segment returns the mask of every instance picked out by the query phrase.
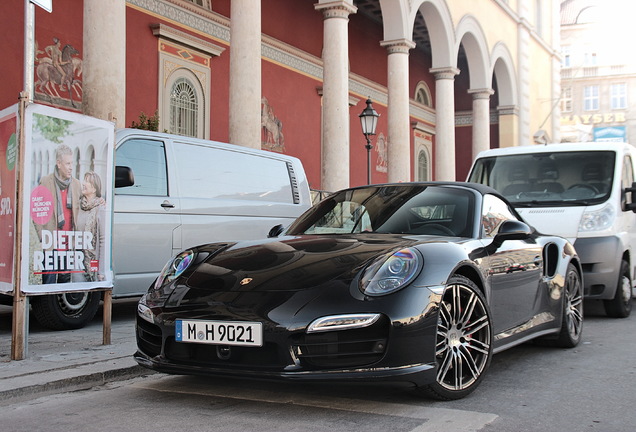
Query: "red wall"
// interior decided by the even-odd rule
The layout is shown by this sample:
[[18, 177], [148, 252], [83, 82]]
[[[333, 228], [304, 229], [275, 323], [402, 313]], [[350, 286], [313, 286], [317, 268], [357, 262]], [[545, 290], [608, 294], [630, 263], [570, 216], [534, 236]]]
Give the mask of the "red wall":
[[455, 159], [456, 179], [459, 181], [464, 181], [472, 163], [472, 127], [468, 126], [464, 127], [455, 127]]
[[267, 99], [275, 115], [283, 124], [282, 132], [284, 137], [284, 153], [300, 158], [305, 167], [311, 187], [319, 190], [321, 177], [321, 98], [317, 91], [317, 87], [322, 86], [320, 82], [268, 61], [262, 61], [262, 68], [263, 83], [262, 88], [262, 96]]
[[0, 109], [3, 109], [14, 104], [18, 101], [19, 92], [23, 90], [24, 40], [24, 2], [16, 1], [4, 1], [0, 3], [0, 17], [13, 17], [10, 19], [2, 19], [2, 40], [1, 44], [4, 59], [2, 62], [1, 70], [3, 83], [0, 87]]
[[139, 117], [142, 112], [149, 116], [154, 115], [158, 107], [158, 79], [159, 75], [158, 66], [158, 38], [152, 34], [150, 24], [161, 22], [156, 18], [140, 12], [128, 6], [126, 12], [126, 36], [127, 44], [132, 46], [127, 50], [126, 57], [126, 118], [125, 123], [126, 127], [130, 127], [133, 121], [139, 122]]
[[[262, 33], [293, 46], [314, 56], [320, 58], [322, 53], [323, 18], [322, 12], [314, 9], [315, 0], [269, 0], [261, 2], [262, 6]], [[215, 12], [217, 2], [213, 1]]]
[[349, 59], [350, 71], [366, 78], [383, 86], [387, 85], [387, 49], [379, 45], [383, 38], [383, 33], [381, 24], [372, 21], [362, 14], [358, 13], [351, 15], [348, 28], [349, 42]]

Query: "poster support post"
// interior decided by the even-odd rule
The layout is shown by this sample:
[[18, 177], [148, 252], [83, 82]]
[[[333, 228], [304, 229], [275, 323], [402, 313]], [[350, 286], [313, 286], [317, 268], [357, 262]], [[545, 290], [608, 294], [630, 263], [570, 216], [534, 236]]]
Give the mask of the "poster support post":
[[28, 92], [21, 92], [19, 97], [18, 112], [18, 152], [15, 167], [17, 174], [15, 210], [15, 220], [14, 265], [13, 311], [12, 330], [11, 360], [22, 360], [26, 358], [28, 354], [28, 328], [29, 302], [28, 297], [21, 291], [22, 242], [20, 241], [22, 237], [22, 203], [23, 196], [22, 189], [24, 178], [24, 174], [23, 163], [25, 155], [25, 112], [29, 97]]

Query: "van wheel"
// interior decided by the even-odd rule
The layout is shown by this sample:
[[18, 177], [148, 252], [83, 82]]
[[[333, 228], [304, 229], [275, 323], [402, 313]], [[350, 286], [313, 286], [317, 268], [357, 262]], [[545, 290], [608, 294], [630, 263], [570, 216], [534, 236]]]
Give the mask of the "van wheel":
[[604, 307], [606, 312], [609, 317], [620, 318], [624, 318], [630, 315], [632, 307], [632, 292], [629, 265], [626, 261], [622, 261], [621, 266], [619, 279], [618, 281], [615, 295], [613, 299], [604, 301]]
[[93, 319], [99, 307], [101, 296], [99, 292], [74, 292], [69, 293], [31, 297], [31, 308], [34, 315], [38, 322], [44, 327], [54, 330], [66, 330], [82, 328]]

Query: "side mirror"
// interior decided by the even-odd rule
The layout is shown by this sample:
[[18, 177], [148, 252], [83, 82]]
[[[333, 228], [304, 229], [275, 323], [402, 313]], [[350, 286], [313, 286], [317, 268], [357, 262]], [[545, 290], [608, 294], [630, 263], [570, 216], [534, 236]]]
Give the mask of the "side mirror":
[[284, 228], [282, 224], [279, 224], [271, 228], [268, 234], [268, 238], [274, 238], [279, 236], [284, 230]]
[[124, 166], [115, 166], [115, 188], [126, 187], [134, 185], [134, 175], [132, 169], [128, 167]]
[[507, 221], [503, 222], [496, 236], [494, 237], [493, 244], [499, 247], [504, 241], [511, 240], [523, 240], [529, 238], [532, 234], [532, 230], [527, 224], [520, 221], [512, 220]]
[[636, 204], [634, 201], [634, 199], [636, 191], [636, 182], [633, 182], [630, 188], [625, 188], [625, 194], [629, 192], [630, 194], [631, 201], [629, 202], [625, 201], [625, 210], [631, 210], [631, 211], [636, 213]]

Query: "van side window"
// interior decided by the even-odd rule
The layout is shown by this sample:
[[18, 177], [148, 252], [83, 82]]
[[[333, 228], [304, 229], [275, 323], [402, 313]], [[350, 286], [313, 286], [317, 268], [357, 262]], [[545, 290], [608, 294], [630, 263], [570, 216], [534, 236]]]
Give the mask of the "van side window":
[[623, 163], [622, 184], [623, 188], [630, 187], [634, 181], [633, 161], [630, 156], [626, 156]]
[[131, 139], [126, 141], [116, 149], [116, 164], [120, 166], [127, 166], [132, 168], [135, 182], [133, 186], [122, 188], [117, 188], [115, 193], [119, 195], [168, 196], [167, 170], [164, 143], [160, 141], [145, 139]]
[[512, 212], [507, 204], [499, 198], [493, 195], [487, 194], [484, 197], [482, 207], [482, 217], [483, 233], [486, 238], [494, 238], [498, 231], [502, 223], [508, 220], [519, 220]]
[[235, 199], [287, 203], [294, 203], [293, 192], [289, 170], [286, 162], [281, 160], [220, 148], [213, 148], [199, 145], [175, 142], [174, 147], [179, 176], [179, 190], [182, 197], [202, 198]]
[[[621, 181], [622, 181], [622, 189], [630, 188], [635, 180], [634, 176], [633, 163], [631, 156], [627, 155], [629, 156], [625, 156], [623, 163], [623, 169]], [[626, 208], [626, 203], [633, 203], [634, 199], [631, 192], [625, 192], [622, 198], [622, 207], [624, 211]], [[627, 196], [628, 193], [631, 196]]]

